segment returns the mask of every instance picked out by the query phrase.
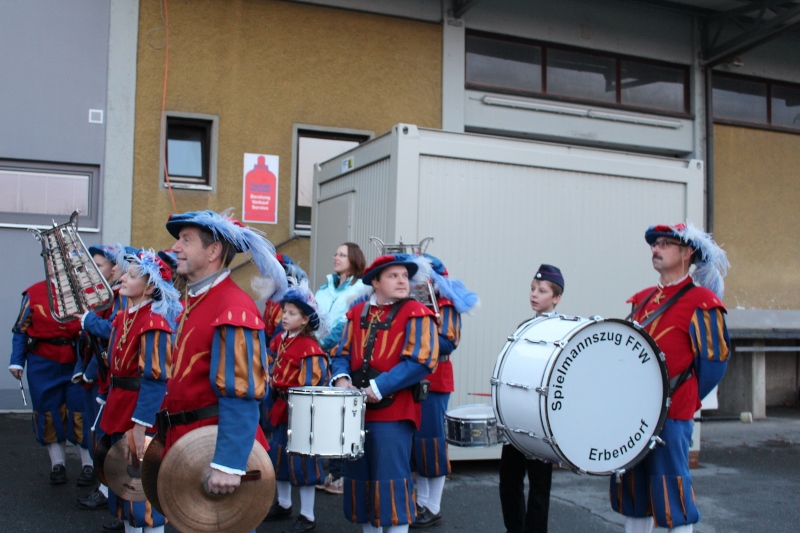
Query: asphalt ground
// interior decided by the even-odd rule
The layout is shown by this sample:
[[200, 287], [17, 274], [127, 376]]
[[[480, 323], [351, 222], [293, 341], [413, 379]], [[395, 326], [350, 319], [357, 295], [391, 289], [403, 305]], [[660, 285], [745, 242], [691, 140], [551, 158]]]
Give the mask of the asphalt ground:
[[[703, 422], [700, 467], [692, 471], [702, 520], [694, 529], [699, 533], [800, 532], [800, 408], [777, 408], [768, 410], [768, 418], [747, 425], [737, 422]], [[98, 532], [111, 518], [107, 510], [95, 511], [78, 510], [76, 498], [88, 494], [93, 487], [79, 488], [74, 484], [80, 469], [78, 449], [68, 446], [67, 461], [68, 484], [59, 486], [48, 485], [49, 461], [47, 451], [34, 442], [29, 414], [0, 414], [0, 532]], [[460, 531], [504, 532], [498, 492], [497, 461], [453, 462], [451, 477], [445, 487], [442, 504], [443, 524], [428, 530], [433, 533], [444, 533]], [[608, 478], [577, 474], [558, 469], [554, 472], [549, 525], [550, 533], [587, 532], [622, 532], [623, 518], [611, 510], [608, 501]], [[341, 497], [317, 491], [315, 509], [318, 533], [360, 533], [361, 528], [345, 521], [341, 505]], [[291, 520], [259, 525], [257, 532], [280, 532], [291, 526]], [[294, 517], [299, 510], [299, 495], [294, 491]]]

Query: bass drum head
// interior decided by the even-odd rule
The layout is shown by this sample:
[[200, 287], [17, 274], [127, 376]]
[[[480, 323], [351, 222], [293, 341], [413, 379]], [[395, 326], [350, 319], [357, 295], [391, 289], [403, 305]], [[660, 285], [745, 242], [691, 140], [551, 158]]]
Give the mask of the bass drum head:
[[641, 460], [649, 450], [651, 436], [659, 434], [666, 419], [668, 391], [667, 367], [659, 357], [660, 350], [648, 334], [625, 321], [614, 319], [598, 319], [575, 331], [548, 368], [546, 418], [556, 449], [566, 463], [584, 472], [597, 475], [609, 475], [622, 468], [630, 468]]

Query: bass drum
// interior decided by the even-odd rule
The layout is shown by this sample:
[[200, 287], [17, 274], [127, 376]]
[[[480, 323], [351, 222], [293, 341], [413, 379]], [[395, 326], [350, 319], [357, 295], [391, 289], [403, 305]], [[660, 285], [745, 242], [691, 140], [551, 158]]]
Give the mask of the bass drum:
[[663, 355], [653, 339], [642, 329], [632, 323], [616, 319], [586, 318], [553, 314], [538, 317], [524, 323], [508, 339], [498, 358], [491, 382], [493, 403], [498, 425], [513, 445], [524, 454], [566, 466], [580, 472], [596, 475], [608, 475], [634, 466], [652, 449], [665, 422], [668, 404], [668, 380]]

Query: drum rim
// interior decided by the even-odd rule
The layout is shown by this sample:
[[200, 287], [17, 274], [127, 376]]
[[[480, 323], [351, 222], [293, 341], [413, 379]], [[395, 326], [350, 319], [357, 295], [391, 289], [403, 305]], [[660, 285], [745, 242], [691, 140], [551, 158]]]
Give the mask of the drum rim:
[[307, 386], [309, 387], [290, 387], [287, 392], [290, 395], [321, 396], [360, 396], [365, 397], [366, 393], [361, 389], [353, 389], [341, 387]]

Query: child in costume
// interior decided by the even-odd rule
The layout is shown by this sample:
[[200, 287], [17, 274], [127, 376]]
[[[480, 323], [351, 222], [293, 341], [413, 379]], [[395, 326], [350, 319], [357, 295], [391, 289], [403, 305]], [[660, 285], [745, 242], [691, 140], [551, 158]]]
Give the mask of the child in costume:
[[315, 333], [324, 336], [328, 328], [325, 319], [321, 316], [306, 280], [302, 280], [296, 287], [289, 290], [280, 302], [283, 312], [281, 322], [283, 331], [275, 336], [271, 342], [268, 354], [272, 370], [271, 384], [276, 398], [270, 413], [270, 422], [274, 429], [269, 454], [275, 468], [277, 481], [277, 498], [265, 521], [272, 521], [292, 516], [291, 485], [299, 486], [301, 501], [300, 514], [290, 529], [283, 533], [304, 533], [315, 529], [314, 503], [315, 499], [315, 486], [324, 479], [322, 458], [310, 456], [288, 455], [286, 450], [288, 425], [287, 392], [290, 387], [324, 385], [329, 378], [327, 357], [317, 342]]
[[[136, 255], [125, 256], [130, 265], [121, 279], [120, 294], [128, 297], [130, 308], [117, 314], [112, 323], [109, 352], [109, 390], [105, 408], [100, 425], [102, 430], [111, 436], [112, 444], [122, 439], [129, 443], [129, 452], [141, 459], [144, 454], [146, 433], [154, 427], [156, 414], [164, 398], [167, 377], [166, 366], [172, 351], [172, 325], [182, 309], [179, 294], [171, 284], [172, 275], [170, 267], [152, 251], [142, 250]], [[124, 521], [126, 533], [162, 533], [166, 518], [145, 502], [128, 502], [109, 490], [109, 509], [112, 515]]]

